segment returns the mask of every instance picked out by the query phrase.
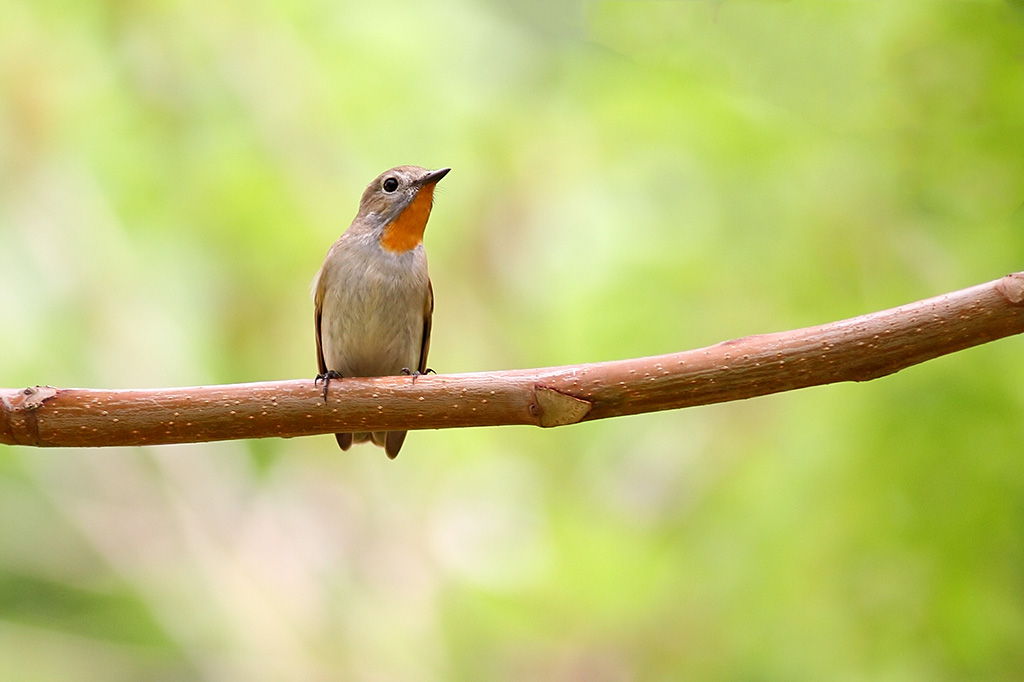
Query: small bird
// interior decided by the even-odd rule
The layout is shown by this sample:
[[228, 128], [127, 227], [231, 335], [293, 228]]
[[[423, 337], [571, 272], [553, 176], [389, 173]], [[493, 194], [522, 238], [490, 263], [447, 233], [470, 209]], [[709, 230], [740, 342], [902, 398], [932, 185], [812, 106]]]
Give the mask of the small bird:
[[[357, 214], [350, 226], [332, 246], [313, 282], [318, 370], [316, 381], [323, 381], [325, 402], [330, 379], [408, 374], [415, 377], [428, 372], [426, 361], [430, 342], [433, 296], [422, 239], [431, 210], [435, 186], [451, 169], [429, 170], [409, 165], [389, 169], [371, 182], [363, 193]], [[406, 436], [406, 431], [339, 433], [335, 436], [342, 450], [347, 450], [352, 443], [370, 441], [384, 448], [388, 458], [396, 458]]]

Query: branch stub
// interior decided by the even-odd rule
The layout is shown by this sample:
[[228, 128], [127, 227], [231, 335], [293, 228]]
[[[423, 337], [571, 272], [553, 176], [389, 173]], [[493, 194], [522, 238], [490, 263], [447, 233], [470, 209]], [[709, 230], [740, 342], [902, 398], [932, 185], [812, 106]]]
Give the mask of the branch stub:
[[546, 387], [536, 386], [537, 403], [541, 409], [540, 422], [541, 427], [551, 427], [571, 424], [579, 422], [590, 410], [593, 405], [589, 402]]

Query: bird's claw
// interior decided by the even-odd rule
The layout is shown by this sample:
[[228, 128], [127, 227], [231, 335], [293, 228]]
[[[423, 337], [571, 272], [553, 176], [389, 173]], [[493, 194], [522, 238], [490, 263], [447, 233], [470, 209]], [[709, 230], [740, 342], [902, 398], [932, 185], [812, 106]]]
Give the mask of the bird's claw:
[[335, 370], [328, 370], [327, 372], [321, 373], [316, 376], [314, 382], [315, 387], [319, 382], [323, 381], [323, 395], [324, 401], [326, 404], [329, 382], [333, 379], [340, 379], [344, 378], [343, 375]]
[[407, 367], [403, 367], [401, 370], [402, 374], [412, 377], [413, 385], [418, 377], [429, 374], [436, 374], [436, 371], [431, 368], [426, 368], [422, 371], [418, 370], [414, 371]]

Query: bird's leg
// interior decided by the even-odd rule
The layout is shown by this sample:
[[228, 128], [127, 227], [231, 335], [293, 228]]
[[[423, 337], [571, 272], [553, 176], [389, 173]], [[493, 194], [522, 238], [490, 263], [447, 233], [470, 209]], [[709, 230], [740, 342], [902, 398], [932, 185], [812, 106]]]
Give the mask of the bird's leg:
[[345, 377], [339, 372], [333, 369], [319, 374], [315, 377], [314, 384], [316, 386], [318, 382], [323, 381], [323, 392], [324, 402], [327, 403], [327, 393], [330, 380], [335, 379], [341, 379]]
[[422, 372], [418, 370], [414, 371], [407, 367], [403, 367], [401, 370], [401, 373], [408, 376], [411, 376], [414, 384], [416, 379], [420, 376], [431, 374], [436, 374], [436, 371], [431, 368], [427, 368]]

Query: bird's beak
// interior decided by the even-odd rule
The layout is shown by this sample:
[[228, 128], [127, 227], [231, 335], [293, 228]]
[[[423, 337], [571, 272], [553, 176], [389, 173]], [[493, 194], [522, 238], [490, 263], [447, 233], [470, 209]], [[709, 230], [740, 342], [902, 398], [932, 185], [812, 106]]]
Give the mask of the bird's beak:
[[432, 185], [439, 181], [450, 172], [451, 168], [443, 168], [438, 170], [432, 171], [423, 176], [420, 181], [420, 186]]

